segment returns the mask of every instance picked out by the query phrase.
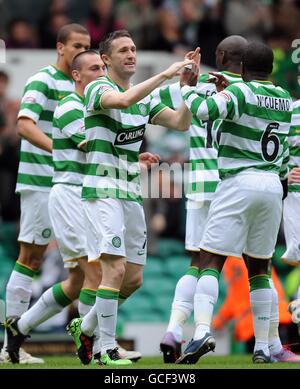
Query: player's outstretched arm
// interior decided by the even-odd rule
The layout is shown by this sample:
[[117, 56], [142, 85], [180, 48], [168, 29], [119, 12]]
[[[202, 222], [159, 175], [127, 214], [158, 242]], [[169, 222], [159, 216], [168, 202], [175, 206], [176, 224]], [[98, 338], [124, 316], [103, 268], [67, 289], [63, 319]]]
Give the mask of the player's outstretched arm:
[[134, 86], [122, 93], [114, 90], [108, 90], [103, 93], [101, 97], [101, 104], [102, 108], [107, 109], [125, 109], [144, 98], [165, 81], [172, 78], [177, 75], [184, 66], [194, 63], [192, 59], [186, 59], [179, 62], [174, 63], [165, 70], [157, 75], [154, 76], [145, 81]]
[[157, 115], [156, 115], [152, 121], [152, 124], [160, 125], [168, 128], [177, 130], [182, 131], [187, 131], [191, 123], [192, 118], [192, 114], [184, 103], [176, 110], [176, 111], [170, 108], [166, 108]]
[[[188, 130], [191, 123], [192, 118], [192, 114], [185, 103], [184, 103], [175, 111], [169, 108], [167, 108], [154, 117], [152, 123], [164, 126], [173, 129], [184, 131]], [[189, 80], [190, 85], [196, 85], [198, 80], [199, 68], [198, 64], [199, 60], [199, 48], [197, 48], [195, 52], [191, 57], [193, 59], [193, 63], [189, 65], [184, 67], [181, 74], [181, 81], [184, 76]], [[196, 63], [194, 61], [196, 57]]]
[[22, 137], [29, 141], [29, 142], [35, 146], [40, 148], [48, 152], [52, 153], [52, 140], [36, 125], [32, 119], [25, 117], [20, 117], [18, 120], [17, 126], [18, 134]]

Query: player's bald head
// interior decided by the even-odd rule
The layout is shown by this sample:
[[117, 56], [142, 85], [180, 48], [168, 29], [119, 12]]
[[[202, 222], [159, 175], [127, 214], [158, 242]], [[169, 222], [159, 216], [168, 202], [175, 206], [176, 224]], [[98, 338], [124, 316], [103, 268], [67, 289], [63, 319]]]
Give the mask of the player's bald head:
[[228, 70], [228, 67], [234, 66], [239, 68], [243, 54], [248, 45], [248, 41], [244, 37], [237, 35], [233, 35], [228, 37], [221, 41], [217, 47], [216, 52], [216, 63], [218, 70]]
[[231, 35], [233, 36], [229, 36], [220, 42], [217, 48], [217, 49], [224, 50], [230, 52], [243, 52], [247, 46], [248, 45], [248, 41], [243, 37], [238, 35]]

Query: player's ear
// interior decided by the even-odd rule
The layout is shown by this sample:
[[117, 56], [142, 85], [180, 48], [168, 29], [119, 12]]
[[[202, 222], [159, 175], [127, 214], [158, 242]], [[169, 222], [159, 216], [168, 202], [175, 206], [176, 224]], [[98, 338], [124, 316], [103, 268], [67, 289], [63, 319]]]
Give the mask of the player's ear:
[[72, 73], [72, 78], [75, 79], [73, 80], [77, 82], [80, 81], [80, 75], [78, 71], [79, 70], [73, 70]]
[[228, 60], [228, 55], [226, 51], [224, 49], [221, 53], [221, 62], [223, 66], [227, 64]]
[[64, 44], [61, 42], [57, 42], [56, 44], [56, 48], [59, 55], [62, 56], [64, 55]]
[[110, 62], [110, 59], [108, 55], [106, 54], [102, 54], [101, 57], [102, 61], [103, 61], [105, 66], [107, 67]]

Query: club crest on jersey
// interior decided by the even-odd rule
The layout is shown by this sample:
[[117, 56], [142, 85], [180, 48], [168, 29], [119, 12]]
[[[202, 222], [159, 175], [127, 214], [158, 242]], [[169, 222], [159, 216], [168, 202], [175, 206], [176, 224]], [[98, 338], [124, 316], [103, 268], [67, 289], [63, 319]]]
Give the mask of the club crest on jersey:
[[141, 114], [141, 115], [146, 116], [147, 114], [147, 109], [145, 104], [144, 103], [140, 103], [139, 105], [138, 103], [138, 108]]
[[121, 130], [120, 129], [118, 133], [115, 140], [114, 145], [124, 145], [138, 142], [142, 140], [144, 136], [145, 130], [145, 125], [143, 125], [133, 129]]

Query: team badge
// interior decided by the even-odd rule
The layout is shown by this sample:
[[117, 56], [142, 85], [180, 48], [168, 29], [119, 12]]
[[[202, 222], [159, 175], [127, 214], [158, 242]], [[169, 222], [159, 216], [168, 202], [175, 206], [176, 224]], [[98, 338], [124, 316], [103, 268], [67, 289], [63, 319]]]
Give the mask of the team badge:
[[49, 228], [47, 228], [42, 231], [42, 236], [45, 238], [49, 238], [51, 234], [51, 229]]
[[117, 236], [116, 236], [112, 239], [112, 243], [114, 247], [119, 248], [121, 247], [121, 238]]
[[145, 104], [144, 103], [140, 103], [138, 106], [140, 113], [144, 116], [148, 115], [147, 114], [147, 109]]

